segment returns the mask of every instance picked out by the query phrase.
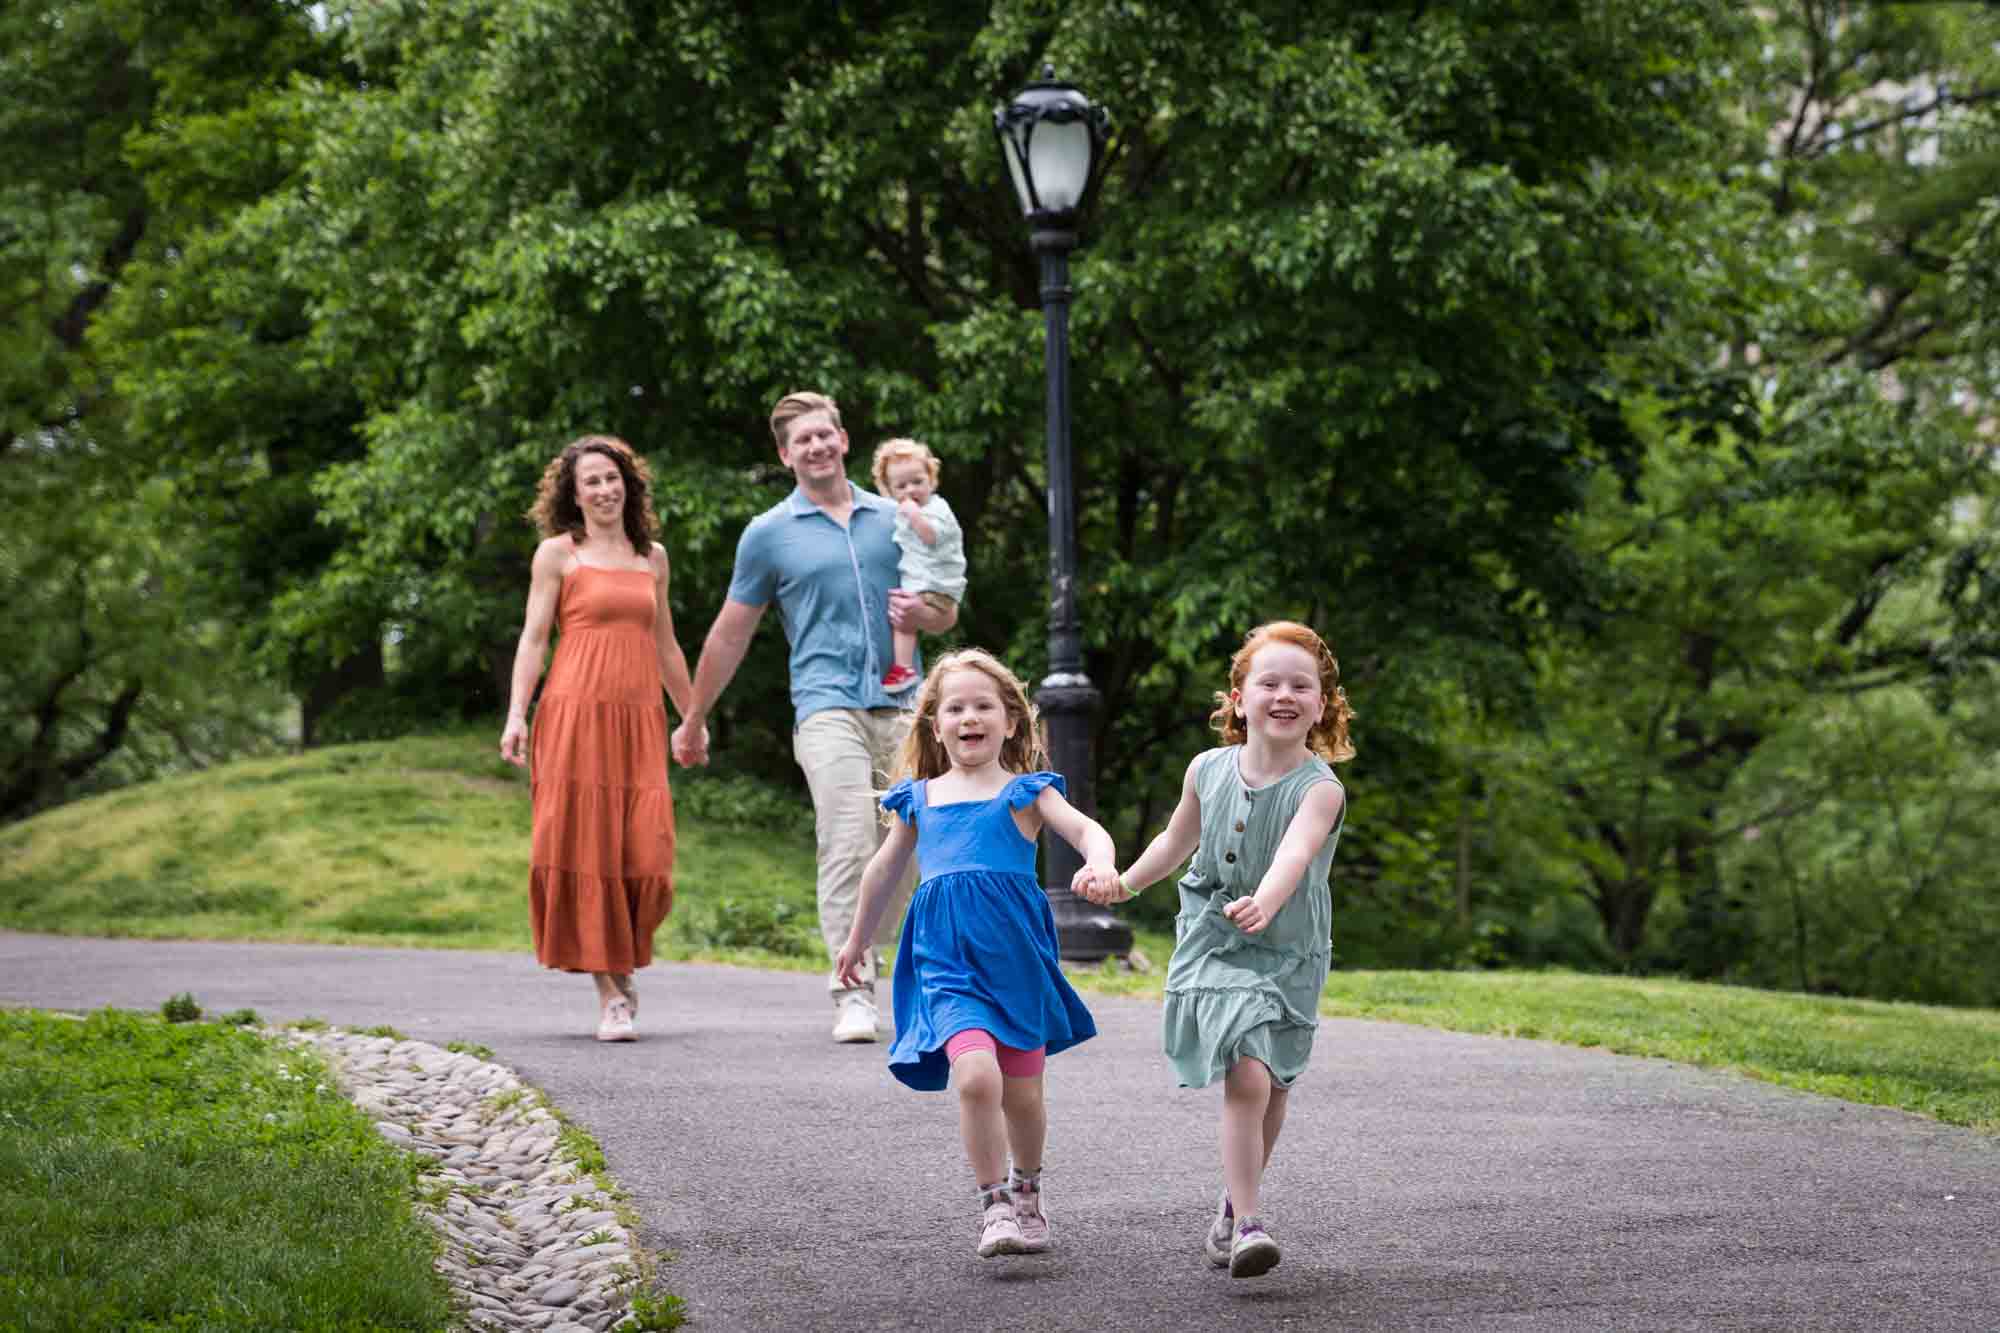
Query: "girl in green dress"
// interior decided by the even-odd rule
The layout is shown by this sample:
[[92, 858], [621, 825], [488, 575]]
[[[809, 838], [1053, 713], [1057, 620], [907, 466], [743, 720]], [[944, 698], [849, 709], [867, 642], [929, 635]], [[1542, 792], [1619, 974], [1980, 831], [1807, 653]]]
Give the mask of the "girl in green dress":
[[1211, 719], [1225, 745], [1198, 755], [1188, 766], [1179, 803], [1164, 829], [1121, 875], [1094, 875], [1083, 895], [1101, 903], [1128, 900], [1193, 856], [1179, 884], [1180, 909], [1165, 988], [1164, 1047], [1182, 1086], [1224, 1085], [1220, 1135], [1224, 1191], [1203, 1243], [1209, 1261], [1241, 1278], [1263, 1274], [1279, 1263], [1279, 1248], [1260, 1219], [1260, 1190], [1263, 1173], [1283, 1124], [1291, 1086], [1307, 1064], [1317, 1023], [1317, 1003], [1330, 966], [1331, 903], [1327, 878], [1345, 813], [1344, 791], [1329, 764], [1351, 758], [1349, 708], [1333, 655], [1313, 629], [1280, 620], [1254, 629], [1231, 660], [1230, 684]]

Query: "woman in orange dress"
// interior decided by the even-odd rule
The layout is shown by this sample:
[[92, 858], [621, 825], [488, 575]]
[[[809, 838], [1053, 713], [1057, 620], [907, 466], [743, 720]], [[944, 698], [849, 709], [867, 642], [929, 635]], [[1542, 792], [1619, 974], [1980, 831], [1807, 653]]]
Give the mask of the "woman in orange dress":
[[[693, 701], [689, 668], [673, 629], [668, 599], [669, 568], [649, 496], [650, 469], [625, 442], [609, 435], [579, 437], [546, 466], [530, 515], [544, 536], [535, 553], [525, 619], [512, 671], [509, 713], [499, 745], [503, 759], [530, 766], [533, 813], [530, 889], [531, 924], [537, 960], [545, 967], [592, 974], [599, 995], [599, 1041], [633, 1040], [638, 999], [633, 973], [651, 962], [653, 935], [672, 907], [675, 838], [662, 684], [683, 717]], [[553, 623], [561, 630], [530, 738], [526, 709], [541, 673]]]

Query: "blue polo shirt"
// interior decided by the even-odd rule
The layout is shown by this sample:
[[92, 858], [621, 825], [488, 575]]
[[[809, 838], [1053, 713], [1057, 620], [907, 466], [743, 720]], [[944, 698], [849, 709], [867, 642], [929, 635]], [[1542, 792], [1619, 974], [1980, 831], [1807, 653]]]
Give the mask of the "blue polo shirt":
[[899, 550], [894, 540], [895, 503], [850, 483], [854, 506], [844, 529], [795, 488], [786, 499], [751, 520], [739, 539], [728, 600], [751, 606], [777, 604], [790, 647], [789, 676], [796, 725], [817, 711], [833, 708], [861, 709], [911, 706], [914, 692], [897, 699], [885, 694], [879, 680], [893, 658], [887, 594], [899, 585]]

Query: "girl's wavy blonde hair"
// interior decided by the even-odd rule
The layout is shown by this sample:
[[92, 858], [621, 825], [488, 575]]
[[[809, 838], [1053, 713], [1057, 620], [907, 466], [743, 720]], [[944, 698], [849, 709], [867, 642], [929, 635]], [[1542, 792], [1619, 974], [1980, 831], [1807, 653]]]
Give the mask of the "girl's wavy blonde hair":
[[875, 449], [872, 460], [872, 475], [878, 494], [887, 495], [889, 486], [887, 476], [889, 468], [898, 461], [915, 460], [925, 464], [931, 486], [935, 491], [941, 472], [941, 462], [928, 446], [917, 440], [899, 437], [884, 442]]
[[1310, 653], [1317, 662], [1320, 692], [1327, 703], [1320, 721], [1308, 732], [1307, 747], [1330, 764], [1352, 759], [1356, 753], [1348, 733], [1350, 720], [1356, 716], [1339, 681], [1339, 665], [1327, 644], [1311, 628], [1293, 621], [1272, 621], [1254, 628], [1231, 658], [1228, 690], [1215, 693], [1217, 707], [1210, 717], [1210, 723], [1226, 744], [1243, 744], [1248, 732], [1232, 701], [1232, 695], [1241, 690], [1254, 655], [1261, 648], [1273, 642], [1289, 644]]
[[942, 678], [952, 671], [975, 670], [989, 677], [995, 684], [1009, 720], [1014, 723], [1014, 734], [1004, 742], [999, 759], [1003, 768], [1014, 773], [1038, 772], [1048, 765], [1040, 731], [1040, 718], [1023, 682], [991, 653], [975, 647], [944, 654], [933, 664], [919, 688], [912, 725], [896, 757], [890, 782], [906, 777], [925, 779], [941, 776], [950, 769], [950, 759], [935, 732]]
[[579, 544], [587, 537], [585, 520], [575, 494], [575, 471], [584, 454], [596, 453], [610, 459], [620, 470], [624, 487], [623, 526], [637, 556], [649, 558], [659, 527], [650, 494], [651, 473], [647, 463], [624, 441], [616, 436], [592, 434], [574, 440], [544, 468], [535, 501], [526, 514], [544, 537], [567, 533]]

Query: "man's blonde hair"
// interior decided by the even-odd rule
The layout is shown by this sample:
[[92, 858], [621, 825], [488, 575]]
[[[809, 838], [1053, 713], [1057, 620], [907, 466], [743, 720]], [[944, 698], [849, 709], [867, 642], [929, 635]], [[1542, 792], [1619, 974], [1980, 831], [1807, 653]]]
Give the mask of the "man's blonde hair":
[[926, 467], [932, 487], [936, 489], [941, 471], [941, 462], [928, 446], [916, 440], [901, 437], [882, 442], [873, 455], [872, 474], [878, 493], [887, 494], [888, 489], [887, 470], [896, 462], [908, 460], [922, 461]]
[[791, 423], [802, 416], [821, 411], [828, 413], [835, 429], [844, 429], [837, 403], [829, 396], [814, 392], [801, 391], [787, 394], [778, 401], [770, 416], [770, 428], [777, 447], [783, 449], [789, 445], [788, 433]]

